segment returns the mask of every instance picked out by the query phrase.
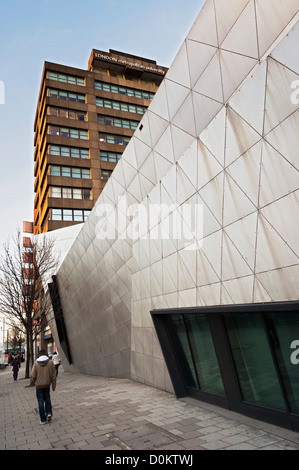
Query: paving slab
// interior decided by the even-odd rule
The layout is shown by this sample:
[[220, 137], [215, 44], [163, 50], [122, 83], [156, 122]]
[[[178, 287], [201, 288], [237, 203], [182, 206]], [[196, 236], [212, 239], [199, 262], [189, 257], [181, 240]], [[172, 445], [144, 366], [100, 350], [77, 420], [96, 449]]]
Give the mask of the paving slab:
[[195, 452], [217, 450], [255, 450], [299, 450], [299, 434], [279, 427], [259, 421], [192, 399], [177, 399], [174, 395], [128, 379], [108, 378], [65, 372], [61, 366], [59, 373], [56, 392], [51, 392], [53, 411], [53, 420], [42, 427], [39, 423], [39, 419], [36, 396], [34, 387], [30, 387], [30, 381], [22, 378], [22, 370], [17, 381], [14, 381], [10, 369], [0, 373], [0, 450], [94, 450], [113, 453], [118, 452], [122, 454], [139, 451], [172, 452]]

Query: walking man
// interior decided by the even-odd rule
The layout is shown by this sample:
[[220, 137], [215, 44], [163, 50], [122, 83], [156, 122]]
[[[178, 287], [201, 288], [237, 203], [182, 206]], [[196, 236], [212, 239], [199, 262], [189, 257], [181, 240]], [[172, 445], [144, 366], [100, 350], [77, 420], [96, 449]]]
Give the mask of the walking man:
[[52, 360], [50, 360], [46, 354], [45, 350], [40, 350], [38, 359], [34, 363], [31, 373], [32, 380], [35, 385], [40, 417], [40, 424], [46, 424], [47, 421], [51, 421], [52, 417], [52, 408], [50, 396], [50, 386], [52, 385], [53, 393], [56, 388], [56, 372], [55, 367]]

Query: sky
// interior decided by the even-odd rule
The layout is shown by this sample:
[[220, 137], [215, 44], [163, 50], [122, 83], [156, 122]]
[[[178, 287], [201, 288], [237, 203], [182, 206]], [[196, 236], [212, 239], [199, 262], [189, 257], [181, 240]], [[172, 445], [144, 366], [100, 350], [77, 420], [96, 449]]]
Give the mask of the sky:
[[[152, 0], [148, 2], [137, 0], [40, 0], [0, 0], [0, 154], [1, 161], [0, 172], [0, 256], [3, 249], [3, 245], [10, 237], [15, 235], [18, 228], [22, 229], [22, 221], [33, 221], [34, 191], [34, 120], [44, 61], [57, 63], [87, 70], [89, 56], [93, 48], [105, 51], [112, 49], [156, 60], [158, 65], [169, 67], [202, 8], [204, 0]], [[4, 104], [1, 96], [4, 86]]]

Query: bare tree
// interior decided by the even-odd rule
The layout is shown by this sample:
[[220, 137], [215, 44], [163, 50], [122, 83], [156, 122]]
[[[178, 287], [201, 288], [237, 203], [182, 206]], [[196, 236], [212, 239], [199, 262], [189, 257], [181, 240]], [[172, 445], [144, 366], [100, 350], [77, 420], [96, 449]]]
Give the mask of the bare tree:
[[30, 374], [30, 366], [32, 366], [34, 358], [33, 351], [33, 345], [35, 340], [45, 325], [47, 312], [51, 307], [48, 295], [45, 295], [48, 283], [51, 282], [51, 276], [56, 273], [58, 263], [54, 253], [54, 240], [43, 235], [27, 237], [25, 244], [22, 238], [19, 229], [16, 236], [13, 239], [13, 243], [8, 242], [3, 246], [4, 250], [2, 255], [0, 255], [0, 310], [6, 317], [11, 325], [15, 328], [19, 328], [26, 336], [27, 347], [26, 350], [26, 367], [25, 378], [29, 378]]

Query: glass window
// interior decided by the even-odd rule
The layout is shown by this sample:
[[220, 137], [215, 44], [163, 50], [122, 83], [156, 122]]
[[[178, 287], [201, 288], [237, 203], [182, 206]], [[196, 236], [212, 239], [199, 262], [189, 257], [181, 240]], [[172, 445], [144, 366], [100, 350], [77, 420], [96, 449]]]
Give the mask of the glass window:
[[265, 315], [266, 322], [269, 333], [269, 336], [284, 386], [286, 393], [290, 409], [292, 413], [299, 414], [299, 392], [298, 369], [299, 365], [297, 365], [293, 358], [295, 350], [292, 349], [292, 344], [294, 340], [299, 340], [299, 313], [290, 313], [284, 312], [282, 313], [274, 313]]
[[119, 91], [118, 89], [119, 94], [126, 95], [126, 89], [122, 87], [119, 87]]
[[71, 188], [62, 188], [62, 197], [66, 199], [71, 199], [72, 197], [72, 192]]
[[117, 127], [122, 127], [122, 121], [119, 119], [114, 119], [114, 126]]
[[85, 95], [78, 95], [78, 99], [77, 99], [79, 103], [85, 103]]
[[[111, 86], [111, 91], [113, 93], [118, 93], [118, 87], [116, 86]], [[110, 89], [108, 90], [109, 92], [110, 90]], [[103, 89], [104, 91], [104, 86]]]
[[72, 168], [72, 177], [75, 178], [80, 178], [81, 176], [81, 174], [79, 173], [81, 173], [79, 168]]
[[285, 410], [285, 406], [275, 369], [261, 315], [257, 314], [250, 314], [241, 313], [237, 314], [225, 314], [223, 315], [240, 387], [244, 401], [280, 410]]
[[58, 79], [60, 82], [67, 83], [67, 76], [63, 74], [58, 74]]
[[50, 126], [50, 133], [51, 135], [55, 135], [58, 136], [60, 131], [59, 128], [59, 127], [54, 126]]
[[88, 132], [86, 131], [80, 130], [80, 139], [85, 140], [89, 139], [88, 138]]
[[84, 200], [91, 200], [91, 190], [89, 189], [82, 189], [82, 195]]
[[85, 86], [85, 82], [83, 78], [77, 78], [77, 85], [81, 86]]
[[83, 221], [83, 214], [81, 210], [74, 210], [74, 221]]
[[88, 169], [82, 169], [82, 176], [80, 176], [84, 179], [90, 179], [90, 170]]
[[62, 213], [61, 209], [52, 209], [52, 220], [57, 221], [61, 221], [62, 219]]
[[104, 140], [108, 143], [110, 143], [114, 144], [116, 140], [116, 137], [112, 136], [114, 135], [109, 135], [109, 134], [106, 136], [106, 140]]
[[70, 168], [68, 167], [62, 167], [61, 170], [61, 176], [66, 177], [70, 177]]
[[101, 170], [102, 178], [105, 181], [107, 181], [110, 177], [112, 173], [112, 171], [106, 170]]
[[70, 149], [67, 147], [61, 147], [61, 156], [68, 157], [70, 156]]
[[69, 129], [65, 128], [60, 128], [60, 135], [65, 137], [69, 137]]
[[72, 221], [73, 219], [72, 210], [64, 209], [63, 210], [63, 220], [66, 221]]
[[75, 77], [71, 76], [68, 76], [68, 83], [72, 84], [76, 84], [76, 82], [77, 82]]
[[70, 137], [73, 138], [78, 139], [79, 137], [79, 131], [76, 129], [70, 129]]
[[77, 113], [74, 111], [69, 111], [68, 114], [69, 119], [71, 119], [76, 120], [77, 118]]
[[83, 112], [79, 112], [77, 113], [78, 117], [78, 120], [83, 121], [87, 120], [86, 119], [86, 114]]
[[113, 102], [113, 109], [120, 110], [120, 103], [116, 102]]
[[194, 315], [184, 315], [188, 335], [196, 372], [199, 382], [199, 386], [202, 391], [222, 396], [225, 396], [225, 392], [219, 367], [210, 330], [207, 318], [205, 314], [198, 314]]
[[61, 198], [61, 188], [57, 187], [52, 187], [50, 191], [50, 197], [57, 198]]
[[68, 95], [67, 92], [61, 91], [60, 89], [59, 94], [59, 98], [63, 100], [67, 100], [68, 99]]
[[103, 161], [108, 161], [108, 153], [106, 152], [101, 151], [100, 154], [100, 159]]
[[104, 91], [108, 91], [109, 93], [110, 89], [110, 85], [108, 84], [102, 84], [102, 90]]
[[74, 158], [79, 158], [80, 154], [79, 153], [79, 149], [73, 148], [71, 150], [71, 157]]
[[59, 146], [55, 146], [51, 145], [50, 148], [50, 154], [52, 155], [59, 156], [60, 154], [60, 148]]
[[81, 158], [84, 159], [89, 159], [89, 150], [87, 149], [81, 149]]
[[121, 103], [120, 107], [122, 111], [123, 111], [127, 112], [128, 110], [128, 105], [127, 105], [123, 103]]
[[73, 188], [73, 198], [76, 199], [82, 199], [82, 190], [78, 188]]
[[77, 100], [77, 95], [73, 93], [69, 93], [68, 97], [69, 99], [69, 101], [73, 101], [76, 102]]
[[51, 176], [60, 176], [60, 167], [58, 166], [51, 166]]
[[199, 389], [196, 376], [195, 369], [192, 358], [192, 355], [182, 315], [172, 315], [171, 318], [172, 336], [176, 350], [181, 372], [184, 378], [186, 385], [194, 389]]
[[58, 98], [58, 91], [56, 90], [51, 90], [50, 88], [49, 93], [49, 97], [54, 98]]
[[49, 72], [48, 78], [51, 80], [56, 80], [57, 82], [58, 76], [57, 78], [57, 73], [53, 72]]
[[142, 98], [142, 94], [141, 91], [137, 91], [136, 89], [135, 93], [135, 97], [138, 98]]

